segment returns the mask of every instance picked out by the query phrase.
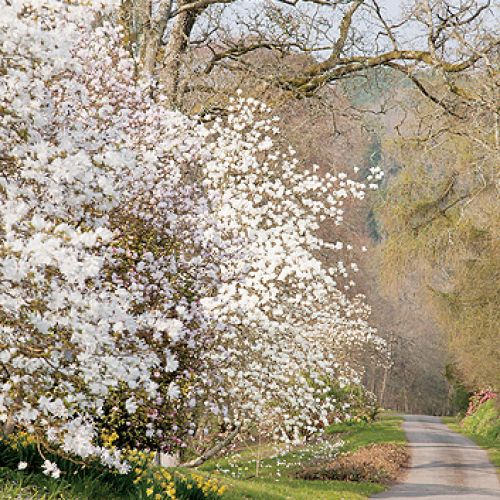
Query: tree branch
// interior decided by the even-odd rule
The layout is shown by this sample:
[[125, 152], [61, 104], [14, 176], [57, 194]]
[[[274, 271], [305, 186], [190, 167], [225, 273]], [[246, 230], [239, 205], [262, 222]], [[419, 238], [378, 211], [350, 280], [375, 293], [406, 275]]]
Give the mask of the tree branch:
[[204, 453], [199, 457], [195, 459], [185, 463], [181, 464], [180, 467], [197, 467], [201, 465], [209, 459], [218, 453], [234, 440], [241, 428], [241, 426], [239, 423], [229, 435], [223, 440], [215, 446]]

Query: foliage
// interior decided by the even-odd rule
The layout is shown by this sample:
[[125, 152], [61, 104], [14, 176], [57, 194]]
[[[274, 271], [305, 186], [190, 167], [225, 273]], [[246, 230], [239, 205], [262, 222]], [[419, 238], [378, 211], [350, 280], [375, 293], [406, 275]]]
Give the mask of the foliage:
[[[17, 433], [0, 440], [0, 461], [1, 473], [6, 483], [12, 484], [4, 490], [14, 489], [14, 485], [18, 485], [23, 494], [38, 495], [42, 498], [77, 498], [144, 499], [215, 500], [223, 494], [225, 488], [217, 480], [203, 477], [195, 474], [182, 474], [176, 471], [170, 472], [166, 469], [153, 465], [153, 454], [135, 451], [128, 454], [127, 459], [133, 469], [127, 474], [119, 474], [108, 469], [97, 461], [85, 464], [62, 458], [49, 450], [40, 451], [32, 436], [26, 433]], [[45, 459], [57, 464], [61, 477], [51, 477], [38, 472]]]
[[473, 413], [468, 415], [461, 421], [461, 425], [467, 433], [474, 434], [495, 441], [500, 445], [500, 417], [498, 409], [493, 399], [489, 399], [480, 404]]
[[469, 403], [466, 414], [466, 417], [473, 415], [481, 406], [488, 401], [496, 398], [497, 394], [490, 390], [482, 390], [484, 391], [479, 391], [471, 395]]
[[97, 478], [90, 476], [83, 478], [68, 478], [71, 480], [59, 479], [57, 480], [46, 476], [42, 474], [32, 474], [1, 467], [0, 470], [0, 495], [2, 499], [9, 500], [29, 499], [46, 500], [53, 500], [57, 499], [72, 500], [96, 498], [96, 499], [105, 497], [111, 500], [117, 500], [121, 498], [128, 498], [125, 496], [116, 495], [112, 485], [106, 484], [102, 482]]
[[465, 414], [469, 405], [470, 392], [466, 390], [454, 364], [448, 363], [445, 368], [445, 376], [449, 386], [449, 406], [451, 414]]
[[385, 189], [378, 211], [386, 237], [381, 249], [382, 277], [388, 290], [407, 281], [419, 294], [423, 308], [431, 312], [446, 335], [454, 364], [466, 389], [471, 390], [498, 385], [500, 372], [498, 330], [499, 316], [498, 253], [498, 119], [496, 103], [498, 99], [495, 72], [489, 67], [454, 81], [451, 90], [445, 86], [440, 89], [446, 99], [454, 100], [455, 113], [445, 111], [420, 99], [410, 112], [412, 117], [401, 128], [401, 137], [387, 139], [383, 148], [388, 162], [396, 161], [402, 168]]
[[[379, 411], [375, 396], [372, 394], [361, 385], [344, 385], [337, 382], [329, 384], [330, 391], [330, 395], [337, 400], [343, 402], [343, 410], [349, 411], [346, 416], [340, 415], [347, 424], [363, 422], [369, 422], [374, 421]], [[334, 421], [335, 417], [330, 419]]]

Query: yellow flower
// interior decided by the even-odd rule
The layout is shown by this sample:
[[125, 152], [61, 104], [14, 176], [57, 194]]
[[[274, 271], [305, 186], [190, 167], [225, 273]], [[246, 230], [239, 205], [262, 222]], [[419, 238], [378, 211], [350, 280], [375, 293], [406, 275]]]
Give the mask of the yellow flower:
[[154, 489], [150, 487], [150, 489], [149, 487], [146, 491], [146, 495], [148, 496], [151, 496], [153, 493]]

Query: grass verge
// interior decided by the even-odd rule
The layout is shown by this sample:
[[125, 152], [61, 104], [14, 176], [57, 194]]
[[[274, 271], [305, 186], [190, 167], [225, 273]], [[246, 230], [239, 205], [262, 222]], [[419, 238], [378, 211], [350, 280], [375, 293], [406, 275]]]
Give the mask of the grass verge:
[[360, 423], [351, 425], [341, 424], [329, 427], [326, 441], [294, 449], [287, 452], [273, 448], [268, 445], [258, 446], [250, 446], [222, 459], [209, 461], [200, 468], [200, 472], [214, 475], [230, 487], [223, 497], [228, 500], [303, 500], [307, 499], [328, 500], [362, 500], [387, 488], [384, 484], [369, 482], [326, 481], [303, 480], [295, 478], [295, 474], [305, 466], [330, 460], [339, 453], [353, 452], [370, 445], [386, 443], [405, 444], [406, 438], [401, 426], [403, 419], [393, 415], [382, 415], [377, 421], [370, 423]]
[[469, 431], [462, 426], [459, 417], [442, 417], [443, 422], [452, 430], [461, 434], [467, 437], [473, 441], [487, 452], [490, 460], [497, 470], [497, 473], [500, 477], [500, 443], [498, 439], [491, 436], [485, 436]]
[[[206, 462], [199, 472], [206, 477], [216, 478], [230, 488], [222, 497], [227, 500], [342, 500], [363, 500], [387, 487], [376, 482], [318, 481], [298, 479], [294, 475], [305, 466], [324, 463], [340, 453], [352, 452], [377, 443], [405, 443], [405, 437], [401, 427], [402, 418], [384, 415], [374, 423], [345, 424], [332, 426], [322, 441], [291, 450], [278, 450], [270, 445], [250, 446], [223, 459]], [[40, 473], [38, 469], [17, 471], [14, 463], [0, 468], [0, 499], [5, 500], [33, 499], [42, 500], [133, 500], [150, 500], [150, 496], [134, 487], [129, 478], [102, 474], [89, 470], [85, 473], [72, 474], [66, 473], [56, 480]], [[194, 471], [176, 469], [181, 473], [189, 474]]]
[[[25, 433], [18, 433], [0, 438], [0, 500], [23, 499], [52, 500], [166, 500], [174, 497], [178, 500], [218, 500], [226, 488], [215, 481], [189, 471], [186, 475], [179, 472], [172, 474], [167, 469], [156, 466], [153, 462], [154, 454], [132, 450], [125, 456], [131, 468], [127, 473], [121, 474], [112, 471], [95, 460], [84, 464], [76, 462], [68, 457], [62, 457], [49, 450], [42, 451], [30, 436]], [[44, 475], [45, 459], [57, 470], [56, 475]]]

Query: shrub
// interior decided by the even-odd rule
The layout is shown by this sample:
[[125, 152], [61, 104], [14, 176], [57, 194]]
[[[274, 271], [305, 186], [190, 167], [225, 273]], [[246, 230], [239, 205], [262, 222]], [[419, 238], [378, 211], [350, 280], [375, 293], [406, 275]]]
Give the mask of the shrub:
[[496, 398], [497, 394], [490, 390], [484, 390], [476, 393], [471, 396], [469, 402], [466, 414], [466, 416], [469, 416], [476, 412], [481, 405], [492, 399]]
[[356, 424], [363, 422], [370, 422], [375, 419], [379, 411], [375, 396], [362, 386], [354, 384], [342, 385], [335, 381], [331, 381], [328, 386], [329, 390], [328, 395], [343, 404], [342, 411], [337, 414], [330, 416], [331, 420], [340, 418], [347, 423]]
[[500, 441], [500, 415], [493, 399], [489, 399], [478, 407], [476, 411], [462, 420], [461, 424], [465, 431], [469, 433], [478, 435], [488, 439], [492, 439], [496, 441]]

